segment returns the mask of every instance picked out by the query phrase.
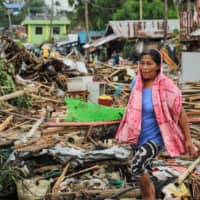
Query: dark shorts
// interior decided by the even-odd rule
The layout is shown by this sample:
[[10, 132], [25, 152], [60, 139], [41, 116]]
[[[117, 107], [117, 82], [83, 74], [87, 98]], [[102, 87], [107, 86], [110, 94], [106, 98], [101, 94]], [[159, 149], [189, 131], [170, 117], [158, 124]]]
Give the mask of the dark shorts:
[[148, 173], [151, 175], [152, 174], [151, 169], [152, 162], [154, 158], [158, 155], [161, 149], [160, 145], [155, 143], [151, 141], [150, 141], [146, 143], [139, 148], [134, 150], [135, 152], [132, 160], [131, 167], [131, 171], [133, 175], [133, 176], [137, 177], [141, 177], [143, 174], [147, 172]]

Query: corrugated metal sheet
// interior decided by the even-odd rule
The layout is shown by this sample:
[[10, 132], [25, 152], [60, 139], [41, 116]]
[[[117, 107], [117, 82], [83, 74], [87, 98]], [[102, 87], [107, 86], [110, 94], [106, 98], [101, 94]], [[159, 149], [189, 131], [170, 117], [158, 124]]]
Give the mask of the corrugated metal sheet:
[[194, 15], [193, 19], [197, 27], [200, 27], [200, 14], [199, 16], [200, 12], [200, 0], [195, 0], [194, 5]]
[[[164, 34], [163, 25], [163, 20], [141, 20], [143, 21], [137, 20], [126, 20], [124, 21], [109, 21], [109, 27], [110, 25], [112, 29], [115, 34], [120, 37], [128, 38], [147, 37], [158, 38], [162, 38]], [[179, 20], [168, 20], [168, 34], [172, 34], [175, 28], [176, 29], [180, 30], [180, 25]]]
[[111, 34], [111, 35], [106, 36], [93, 41], [88, 43], [83, 46], [83, 48], [87, 49], [88, 48], [94, 47], [94, 48], [98, 47], [102, 45], [118, 38], [119, 37], [115, 34]]
[[185, 12], [181, 12], [180, 15], [180, 25], [181, 39], [190, 39], [190, 33], [192, 32], [194, 24], [193, 19], [193, 17], [190, 12], [184, 11]]
[[182, 6], [180, 14], [180, 28], [181, 38], [182, 42], [197, 41], [199, 41], [200, 35], [200, 0], [196, 0], [192, 2], [194, 2], [193, 8], [189, 7], [187, 3], [191, 1], [188, 1], [188, 2], [181, 0], [184, 2], [182, 2], [184, 6]]

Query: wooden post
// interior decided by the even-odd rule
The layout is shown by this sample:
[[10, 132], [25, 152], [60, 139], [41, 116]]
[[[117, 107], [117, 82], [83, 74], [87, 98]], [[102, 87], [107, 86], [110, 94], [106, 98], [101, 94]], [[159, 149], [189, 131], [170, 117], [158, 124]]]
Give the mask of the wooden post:
[[140, 0], [139, 5], [139, 10], [140, 20], [144, 19], [143, 18], [143, 7], [142, 0]]
[[89, 32], [88, 34], [89, 28], [88, 14], [88, 0], [85, 0], [85, 21], [86, 35], [86, 44], [89, 40]]
[[54, 10], [54, 0], [51, 0], [51, 10], [50, 23], [50, 28], [49, 37], [49, 41], [52, 41], [53, 33], [53, 24]]
[[164, 42], [166, 42], [167, 38], [167, 26], [168, 12], [168, 0], [164, 0], [164, 24], [163, 22], [164, 28], [163, 26], [164, 32]]
[[[89, 26], [88, 11], [88, 0], [85, 0], [85, 22], [86, 36], [86, 44], [89, 40]], [[89, 59], [89, 53], [87, 48], [86, 50], [85, 54], [86, 52], [86, 58], [88, 62]]]

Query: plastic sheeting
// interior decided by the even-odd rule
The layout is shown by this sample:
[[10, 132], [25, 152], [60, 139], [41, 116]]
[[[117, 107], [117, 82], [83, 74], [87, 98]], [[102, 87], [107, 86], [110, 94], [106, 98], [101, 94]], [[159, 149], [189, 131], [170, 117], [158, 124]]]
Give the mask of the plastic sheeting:
[[124, 109], [122, 108], [114, 108], [91, 103], [73, 99], [67, 98], [65, 98], [65, 102], [67, 103], [67, 114], [65, 120], [65, 121], [72, 122], [89, 122], [104, 121], [115, 120], [119, 120], [122, 118], [124, 111]]

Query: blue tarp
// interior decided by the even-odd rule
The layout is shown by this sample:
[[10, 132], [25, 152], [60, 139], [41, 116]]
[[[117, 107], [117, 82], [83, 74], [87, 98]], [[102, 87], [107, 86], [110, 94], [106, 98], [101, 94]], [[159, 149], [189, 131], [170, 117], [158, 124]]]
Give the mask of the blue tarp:
[[[101, 30], [97, 31], [90, 31], [88, 32], [89, 38], [89, 40], [92, 40], [92, 37], [96, 36], [101, 37], [102, 37], [105, 31], [106, 30]], [[80, 44], [85, 44], [86, 42], [86, 32], [84, 31], [80, 31], [78, 34], [78, 36]]]
[[25, 5], [18, 3], [12, 3], [8, 4], [10, 3], [6, 4], [6, 2], [4, 5], [6, 9], [19, 9], [19, 10]]

